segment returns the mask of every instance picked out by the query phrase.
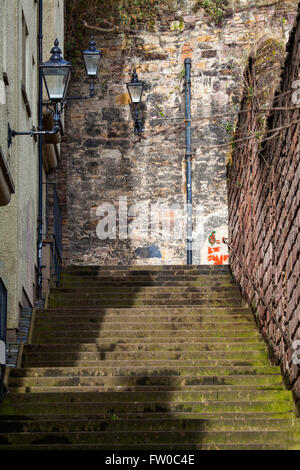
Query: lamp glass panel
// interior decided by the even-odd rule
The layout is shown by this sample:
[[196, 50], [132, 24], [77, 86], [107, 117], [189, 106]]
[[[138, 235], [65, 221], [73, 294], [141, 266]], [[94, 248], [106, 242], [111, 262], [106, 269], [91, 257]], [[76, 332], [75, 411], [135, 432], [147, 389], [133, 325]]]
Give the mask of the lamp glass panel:
[[143, 84], [142, 83], [138, 85], [128, 84], [128, 88], [132, 102], [134, 103], [138, 103], [141, 101], [141, 97], [143, 88]]
[[98, 54], [83, 54], [83, 57], [87, 74], [89, 76], [97, 76], [99, 66], [101, 58], [102, 57]]
[[49, 99], [55, 101], [64, 99], [68, 85], [69, 81], [70, 71], [67, 67], [54, 68], [49, 67], [43, 69], [44, 77], [49, 97]]

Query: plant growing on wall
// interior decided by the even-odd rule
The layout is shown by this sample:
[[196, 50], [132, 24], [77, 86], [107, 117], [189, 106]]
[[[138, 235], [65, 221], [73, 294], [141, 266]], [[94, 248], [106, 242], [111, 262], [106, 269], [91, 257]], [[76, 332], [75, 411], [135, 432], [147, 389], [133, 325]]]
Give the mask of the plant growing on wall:
[[220, 25], [222, 22], [227, 11], [228, 1], [226, 0], [196, 0], [195, 7], [194, 9], [196, 10], [200, 8], [203, 8], [210, 18], [215, 24]]
[[[96, 25], [109, 33], [119, 31], [126, 33], [129, 29], [133, 30], [138, 28], [141, 24], [145, 30], [153, 30], [155, 25], [155, 21], [164, 15], [174, 12], [182, 0], [92, 0], [66, 0], [66, 55], [75, 57], [84, 46], [84, 40], [85, 30], [84, 23]], [[179, 29], [183, 29], [183, 23], [179, 22]]]

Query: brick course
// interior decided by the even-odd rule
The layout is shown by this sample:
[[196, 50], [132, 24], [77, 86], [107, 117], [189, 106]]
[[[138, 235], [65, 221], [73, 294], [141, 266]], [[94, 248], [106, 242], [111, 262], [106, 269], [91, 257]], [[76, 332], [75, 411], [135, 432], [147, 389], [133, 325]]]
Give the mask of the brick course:
[[[253, 308], [262, 334], [269, 344], [274, 360], [281, 365], [287, 386], [293, 390], [297, 404], [300, 405], [300, 389], [299, 385], [300, 367], [292, 364], [292, 349], [284, 340], [282, 332], [272, 318], [275, 317], [291, 342], [300, 338], [300, 194], [299, 123], [295, 123], [287, 129], [283, 129], [272, 139], [268, 140], [261, 149], [254, 138], [249, 145], [237, 144], [232, 157], [232, 165], [228, 167], [229, 238], [232, 249], [230, 260], [232, 270], [246, 298]], [[293, 82], [298, 79], [300, 68], [299, 42], [300, 38], [300, 13], [287, 46], [288, 53], [282, 73], [280, 86], [275, 95], [273, 107], [292, 108], [291, 93]], [[268, 118], [267, 131], [300, 119], [300, 114], [298, 110], [290, 112], [279, 110], [271, 112]], [[252, 111], [240, 119], [238, 128], [244, 133], [258, 129], [258, 114]], [[249, 74], [252, 85], [259, 88], [260, 76], [252, 65], [255, 60], [254, 55], [249, 64]], [[258, 287], [259, 292], [255, 292], [252, 283], [247, 281], [240, 262]], [[244, 94], [243, 109], [250, 105]], [[262, 298], [271, 306], [268, 311], [260, 298]], [[255, 96], [251, 102], [255, 104]], [[237, 186], [236, 181], [242, 183]]]

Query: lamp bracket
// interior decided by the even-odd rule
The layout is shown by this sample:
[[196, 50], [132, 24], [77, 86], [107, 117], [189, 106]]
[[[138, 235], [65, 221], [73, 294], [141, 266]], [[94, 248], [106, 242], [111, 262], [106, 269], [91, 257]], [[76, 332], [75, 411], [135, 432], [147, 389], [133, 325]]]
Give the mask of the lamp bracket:
[[32, 137], [36, 135], [53, 135], [60, 131], [60, 125], [58, 124], [54, 125], [54, 127], [49, 131], [36, 130], [34, 126], [31, 130], [27, 131], [16, 131], [12, 129], [11, 128], [9, 122], [8, 124], [8, 136], [7, 140], [9, 149], [12, 144], [12, 139], [17, 136], [24, 135], [28, 135]]
[[143, 133], [144, 131], [143, 125], [140, 119], [140, 115], [138, 107], [138, 104], [135, 104], [134, 107], [134, 133], [137, 134]]
[[89, 86], [90, 94], [87, 96], [74, 96], [66, 97], [66, 101], [77, 100], [85, 100], [93, 98], [95, 94], [94, 91], [94, 78], [91, 78], [91, 80]]

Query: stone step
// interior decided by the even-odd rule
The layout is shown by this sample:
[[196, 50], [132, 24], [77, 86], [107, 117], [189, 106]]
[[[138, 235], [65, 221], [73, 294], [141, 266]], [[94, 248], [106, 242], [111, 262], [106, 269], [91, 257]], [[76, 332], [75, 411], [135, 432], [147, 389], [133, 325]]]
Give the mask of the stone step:
[[215, 283], [210, 283], [212, 284], [203, 287], [201, 286], [164, 286], [160, 284], [159, 286], [145, 286], [135, 287], [131, 285], [127, 286], [114, 287], [106, 286], [83, 285], [68, 287], [53, 288], [51, 291], [51, 295], [70, 294], [83, 295], [87, 294], [100, 295], [111, 295], [116, 296], [116, 294], [120, 295], [140, 295], [144, 294], [150, 296], [154, 295], [173, 294], [184, 294], [189, 293], [193, 294], [197, 293], [204, 294], [208, 294], [213, 296], [220, 295], [220, 296], [227, 295], [234, 295], [240, 292], [237, 286], [224, 287], [216, 286]]
[[[88, 402], [81, 401], [76, 403], [59, 401], [50, 401], [39, 403], [33, 401], [8, 403], [4, 401], [1, 405], [1, 413], [3, 416], [7, 414], [11, 415], [14, 414], [20, 416], [35, 414], [53, 414], [92, 413], [111, 413], [116, 415], [126, 413], [141, 413], [145, 414], [158, 412], [163, 413], [189, 412], [198, 413], [225, 413], [229, 412], [233, 413], [262, 412], [282, 412], [286, 413], [294, 411], [294, 406], [293, 402], [289, 400], [276, 402], [272, 402], [268, 400], [247, 401], [228, 401], [210, 400], [201, 402], [197, 401], [180, 401], [178, 402], [169, 400], [165, 401], [119, 402], [102, 402], [100, 394], [98, 401]], [[81, 394], [76, 394], [76, 396], [81, 396]]]
[[66, 295], [68, 296], [75, 295], [76, 297], [93, 298], [103, 297], [108, 298], [132, 298], [132, 296], [139, 298], [146, 298], [150, 297], [161, 298], [167, 298], [182, 297], [186, 298], [195, 297], [198, 295], [208, 297], [222, 297], [240, 296], [240, 293], [237, 287], [225, 287], [207, 286], [203, 287], [195, 286], [166, 286], [152, 287], [154, 286], [128, 287], [108, 287], [104, 286], [95, 287], [88, 285], [84, 286], [78, 287], [64, 287], [53, 289], [51, 291], [51, 297]]
[[[118, 392], [126, 392], [130, 391], [139, 392], [177, 392], [180, 387], [184, 391], [206, 391], [210, 387], [207, 385], [183, 385], [185, 386], [177, 385], [170, 386], [162, 385], [143, 385], [125, 386], [113, 385], [109, 386], [88, 384], [83, 386], [82, 383], [87, 383], [87, 380], [83, 381], [78, 378], [73, 380], [68, 379], [66, 380], [58, 379], [57, 381], [58, 385], [52, 387], [51, 383], [54, 383], [54, 380], [40, 380], [42, 383], [46, 381], [49, 385], [41, 386], [34, 385], [40, 382], [38, 379], [34, 380], [26, 379], [13, 379], [9, 389], [12, 394], [21, 394], [62, 393], [78, 393], [82, 394], [91, 393], [95, 393]], [[265, 391], [269, 390], [276, 391], [283, 391], [282, 383], [279, 385], [226, 385], [222, 386], [222, 391], [236, 391], [246, 393], [253, 391], [255, 392], [261, 390]], [[64, 383], [73, 383], [77, 385], [64, 385]], [[218, 385], [211, 385], [214, 389], [218, 389]], [[22, 386], [15, 386], [16, 383], [22, 384]]]
[[57, 292], [51, 292], [50, 302], [56, 300], [63, 298], [71, 299], [73, 298], [83, 300], [89, 305], [91, 301], [99, 299], [119, 301], [124, 300], [130, 300], [134, 299], [139, 300], [155, 299], [166, 300], [180, 300], [184, 299], [193, 300], [197, 299], [202, 300], [219, 298], [225, 301], [226, 299], [233, 298], [241, 298], [240, 292], [235, 289], [223, 289], [219, 291], [210, 291], [207, 289], [201, 289], [193, 287], [183, 288], [175, 291], [169, 287], [164, 289], [160, 288], [154, 288], [158, 290], [153, 291], [153, 288], [147, 288], [150, 290], [135, 288], [135, 290], [127, 291], [116, 288], [110, 291], [106, 291], [100, 288], [96, 289], [87, 287], [86, 289], [80, 289], [74, 288], [62, 289]]
[[293, 403], [290, 392], [283, 390], [262, 389], [262, 390], [245, 389], [241, 390], [223, 390], [220, 386], [213, 389], [208, 388], [204, 390], [177, 390], [171, 391], [143, 390], [139, 391], [133, 390], [129, 391], [87, 392], [73, 392], [60, 390], [59, 392], [50, 391], [47, 387], [42, 393], [33, 393], [32, 391], [24, 393], [14, 393], [13, 389], [7, 396], [3, 404], [4, 406], [26, 404], [32, 403], [37, 404], [52, 403], [95, 403], [99, 402], [108, 404], [117, 403], [126, 403], [137, 404], [154, 402], [169, 403], [196, 402], [203, 403], [218, 402], [222, 403], [233, 402], [272, 402], [276, 401], [278, 403], [287, 402], [292, 406]]
[[102, 282], [150, 282], [157, 281], [192, 282], [198, 281], [206, 285], [213, 283], [219, 283], [227, 282], [231, 285], [236, 285], [235, 281], [229, 272], [212, 273], [208, 274], [195, 272], [183, 273], [185, 272], [178, 272], [174, 273], [170, 272], [149, 272], [145, 273], [141, 272], [106, 272], [98, 273], [70, 274], [63, 271], [61, 275], [61, 279], [62, 283], [83, 283], [96, 282], [102, 284]]
[[70, 307], [47, 308], [47, 310], [36, 310], [36, 318], [51, 318], [55, 316], [69, 316], [73, 317], [89, 315], [95, 316], [123, 316], [132, 315], [142, 317], [144, 318], [149, 316], [160, 315], [166, 316], [175, 315], [188, 315], [201, 316], [212, 315], [221, 317], [227, 315], [231, 317], [234, 315], [239, 315], [251, 317], [253, 320], [253, 315], [250, 308], [238, 306], [239, 307], [224, 307], [220, 306], [214, 307], [208, 305], [203, 307], [192, 306], [176, 307], [154, 307], [126, 308], [114, 308], [88, 307], [90, 306], [78, 307], [74, 306]]
[[205, 389], [208, 387], [238, 388], [242, 387], [251, 388], [256, 387], [271, 388], [278, 387], [282, 390], [283, 388], [281, 375], [277, 369], [277, 373], [252, 376], [251, 374], [237, 375], [232, 374], [228, 376], [201, 375], [197, 376], [183, 375], [142, 375], [128, 376], [116, 375], [109, 376], [100, 375], [100, 370], [72, 369], [68, 371], [61, 369], [38, 369], [37, 371], [30, 369], [12, 369], [10, 379], [10, 387], [38, 387], [42, 388], [51, 387], [53, 388], [58, 387], [97, 387], [100, 391], [106, 388], [113, 390], [118, 387], [124, 387], [127, 389], [133, 389], [149, 387], [175, 389], [179, 387], [190, 388], [200, 387]]
[[[247, 315], [231, 315], [233, 314], [219, 316], [213, 315], [173, 315], [154, 315], [145, 316], [135, 315], [133, 313], [129, 315], [94, 315], [78, 315], [73, 319], [80, 324], [92, 324], [90, 323], [101, 325], [108, 322], [119, 322], [121, 321], [125, 323], [130, 322], [147, 324], [159, 322], [160, 323], [165, 323], [172, 322], [172, 324], [177, 325], [182, 323], [197, 322], [202, 324], [213, 323], [224, 323], [228, 324], [231, 321], [239, 324], [244, 323], [248, 325], [251, 324], [253, 327], [253, 316]], [[70, 321], [70, 316], [66, 315], [54, 315], [50, 316], [49, 314], [46, 316], [38, 315], [35, 319], [35, 325], [41, 327], [44, 325], [50, 325], [57, 324], [55, 325], [68, 324]]]
[[37, 358], [24, 362], [24, 368], [41, 367], [93, 367], [97, 367], [97, 366], [103, 370], [107, 370], [107, 368], [113, 368], [115, 369], [127, 367], [135, 368], [148, 367], [152, 368], [157, 367], [158, 369], [165, 368], [172, 368], [174, 369], [188, 367], [219, 367], [223, 366], [225, 369], [229, 367], [235, 367], [241, 365], [255, 369], [261, 367], [262, 361], [261, 359], [245, 359], [241, 360], [237, 359], [221, 359], [207, 360], [203, 359], [197, 360], [182, 360], [172, 359], [168, 360], [140, 359], [127, 359], [109, 360], [105, 359], [102, 363], [98, 360], [81, 359], [65, 360], [62, 358], [55, 358], [52, 360], [45, 360], [42, 358]]
[[[137, 337], [105, 338], [91, 338], [85, 339], [81, 337], [74, 339], [71, 337], [63, 337], [59, 338], [54, 335], [48, 338], [52, 341], [47, 342], [46, 336], [38, 338], [40, 339], [39, 345], [42, 346], [57, 344], [57, 345], [66, 346], [74, 344], [78, 345], [83, 344], [92, 344], [113, 347], [112, 345], [119, 345], [120, 347], [128, 345], [131, 347], [145, 346], [150, 344], [155, 345], [165, 344], [167, 343], [171, 346], [172, 344], [183, 345], [192, 345], [201, 343], [225, 345], [228, 343], [232, 344], [236, 343], [239, 344], [253, 342], [259, 342], [260, 338], [256, 332], [252, 337], [244, 336], [240, 337], [216, 336], [209, 336], [208, 334], [206, 338], [195, 336], [188, 338], [184, 336], [181, 337], [177, 336], [175, 341], [170, 341], [170, 336], [150, 337], [143, 337], [143, 341], [137, 334]], [[186, 340], [190, 340], [188, 344]]]
[[164, 352], [169, 351], [174, 352], [178, 351], [183, 352], [196, 352], [217, 351], [220, 355], [224, 351], [228, 352], [241, 351], [266, 351], [266, 347], [264, 343], [260, 342], [227, 342], [224, 344], [220, 342], [214, 343], [206, 341], [200, 342], [194, 343], [146, 343], [142, 344], [136, 343], [87, 343], [47, 344], [43, 345], [39, 344], [28, 344], [24, 345], [24, 353], [36, 353], [40, 354], [49, 353], [90, 352], [106, 353], [115, 352], [143, 352]]
[[127, 367], [124, 365], [120, 366], [119, 361], [116, 367], [112, 367], [104, 365], [92, 366], [86, 367], [82, 366], [48, 367], [31, 367], [11, 370], [12, 377], [33, 377], [46, 376], [50, 377], [69, 376], [99, 376], [115, 376], [117, 377], [122, 376], [129, 377], [168, 376], [180, 377], [189, 376], [199, 377], [203, 376], [212, 377], [244, 375], [252, 376], [257, 375], [279, 374], [278, 367], [268, 365], [252, 366], [245, 365], [215, 366], [199, 366], [199, 364], [192, 366], [187, 366], [165, 367], [150, 362], [145, 366], [138, 366], [134, 363], [134, 367]]
[[239, 342], [243, 339], [249, 340], [249, 338], [258, 340], [259, 336], [258, 332], [252, 329], [244, 330], [243, 331], [237, 330], [232, 331], [224, 329], [198, 330], [196, 336], [188, 337], [191, 333], [190, 330], [173, 330], [171, 329], [162, 331], [156, 329], [145, 331], [138, 330], [124, 331], [109, 330], [89, 331], [88, 330], [80, 331], [80, 335], [77, 330], [69, 331], [63, 331], [59, 330], [52, 332], [46, 330], [42, 331], [35, 330], [34, 337], [35, 342], [43, 343], [72, 342], [78, 343], [82, 342], [84, 343], [93, 341], [97, 342], [106, 337], [109, 341], [114, 342], [119, 340], [136, 342], [154, 342], [152, 341], [162, 342], [184, 340], [190, 339], [191, 343], [203, 338], [211, 338], [214, 343], [218, 338], [231, 341], [235, 339]]
[[268, 388], [280, 387], [281, 391], [283, 389], [281, 373], [258, 375], [254, 378], [251, 374], [247, 375], [212, 376], [206, 375], [201, 376], [178, 375], [152, 375], [145, 376], [141, 375], [131, 376], [113, 375], [109, 376], [97, 375], [95, 371], [92, 376], [80, 371], [73, 370], [69, 374], [56, 370], [49, 372], [49, 369], [43, 372], [39, 371], [30, 375], [19, 375], [18, 368], [16, 373], [11, 372], [10, 383], [10, 387], [22, 387], [27, 389], [52, 387], [51, 389], [65, 387], [75, 387], [86, 388], [90, 391], [92, 386], [101, 391], [106, 389], [113, 390], [122, 387], [126, 389], [142, 389], [149, 388], [178, 389], [178, 387], [191, 388], [191, 389], [198, 388], [217, 387], [221, 386], [225, 389], [240, 388], [259, 387], [263, 389]]
[[118, 271], [122, 273], [142, 273], [163, 272], [182, 273], [196, 272], [206, 274], [213, 274], [230, 273], [230, 269], [229, 265], [158, 265], [130, 265], [132, 266], [124, 265], [89, 265], [85, 266], [79, 265], [72, 265], [74, 266], [69, 266], [64, 269], [64, 273], [69, 274], [77, 275], [80, 273], [105, 273], [110, 272], [117, 273]]
[[27, 432], [32, 433], [55, 432], [60, 433], [73, 431], [74, 432], [123, 432], [170, 431], [185, 432], [187, 429], [190, 432], [207, 431], [224, 431], [228, 432], [237, 431], [288, 431], [292, 432], [299, 431], [299, 424], [296, 420], [264, 417], [266, 418], [222, 418], [224, 417], [205, 419], [190, 419], [178, 418], [170, 416], [163, 419], [154, 419], [142, 418], [138, 419], [126, 418], [113, 419], [113, 415], [104, 419], [91, 418], [87, 419], [80, 416], [74, 417], [67, 419], [53, 416], [47, 417], [41, 415], [37, 415], [31, 420], [4, 420], [0, 419], [0, 433]]
[[210, 352], [206, 351], [138, 351], [134, 352], [130, 351], [110, 352], [68, 352], [64, 351], [60, 352], [56, 351], [50, 352], [29, 352], [27, 347], [23, 354], [23, 360], [26, 364], [32, 362], [38, 363], [41, 362], [48, 362], [97, 361], [104, 362], [111, 361], [120, 361], [120, 363], [133, 360], [136, 361], [152, 360], [159, 361], [183, 361], [213, 361], [218, 360], [220, 356], [222, 360], [241, 361], [245, 360], [258, 362], [268, 360], [268, 353], [265, 351], [235, 351], [221, 351], [216, 353], [215, 351]]
[[127, 277], [111, 277], [105, 276], [101, 278], [89, 276], [72, 278], [68, 277], [64, 277], [61, 281], [61, 288], [74, 288], [88, 286], [92, 288], [128, 288], [135, 288], [174, 287], [191, 287], [213, 289], [213, 288], [220, 289], [236, 287], [236, 284], [229, 275], [224, 275], [221, 277], [209, 276], [208, 280], [205, 276], [152, 276], [151, 278], [143, 276]]
[[80, 306], [84, 307], [88, 303], [89, 307], [120, 307], [130, 308], [150, 306], [162, 306], [185, 307], [188, 305], [195, 306], [213, 306], [217, 307], [220, 306], [224, 308], [242, 306], [242, 300], [240, 296], [218, 297], [210, 298], [209, 296], [201, 295], [184, 296], [172, 298], [161, 298], [157, 297], [145, 298], [135, 298], [134, 296], [131, 298], [112, 298], [105, 298], [100, 296], [94, 297], [87, 297], [88, 299], [81, 297], [77, 298], [76, 295], [70, 295], [64, 294], [64, 295], [53, 297], [49, 299], [49, 307]]
[[28, 432], [22, 433], [0, 433], [0, 441], [6, 445], [22, 445], [54, 443], [59, 444], [95, 444], [108, 445], [115, 441], [120, 445], [125, 445], [129, 443], [132, 445], [164, 444], [177, 443], [184, 444], [191, 443], [199, 445], [212, 444], [232, 444], [236, 443], [253, 444], [258, 444], [262, 441], [264, 444], [275, 445], [281, 444], [291, 446], [297, 442], [299, 438], [299, 433], [295, 432], [286, 432], [283, 437], [281, 431], [203, 431], [199, 430], [195, 431], [142, 431], [141, 432], [129, 431], [109, 432], [111, 431], [74, 432], [32, 433]]
[[210, 331], [217, 333], [222, 331], [226, 332], [231, 328], [233, 333], [242, 333], [245, 331], [251, 331], [256, 333], [254, 326], [250, 322], [238, 321], [217, 322], [213, 320], [209, 322], [193, 321], [190, 319], [184, 322], [174, 322], [170, 321], [160, 322], [161, 321], [146, 322], [122, 321], [118, 317], [118, 321], [114, 321], [96, 322], [91, 322], [85, 321], [81, 323], [78, 321], [67, 321], [64, 323], [38, 323], [36, 326], [36, 331], [37, 333], [61, 331], [63, 329], [64, 332], [79, 331], [83, 334], [86, 332], [92, 332], [99, 333], [108, 331], [112, 331], [112, 338], [116, 333], [117, 337], [122, 329], [122, 333], [136, 331], [136, 332], [140, 331], [145, 333], [159, 331], [169, 331], [174, 332], [174, 334], [186, 331], [196, 331], [201, 330], [202, 333]]
[[70, 423], [79, 420], [108, 420], [112, 422], [118, 422], [130, 420], [140, 420], [141, 424], [145, 420], [151, 420], [159, 422], [166, 419], [177, 420], [203, 420], [218, 419], [216, 420], [230, 419], [235, 421], [240, 420], [256, 419], [263, 420], [288, 420], [290, 423], [290, 428], [293, 429], [295, 425], [295, 417], [294, 413], [290, 411], [286, 412], [279, 411], [271, 412], [226, 412], [222, 413], [206, 412], [179, 412], [170, 412], [124, 413], [117, 415], [114, 413], [104, 413], [100, 412], [85, 413], [59, 414], [43, 414], [31, 413], [30, 418], [26, 416], [11, 415], [7, 414], [0, 415], [0, 422], [14, 421], [19, 422], [25, 420], [29, 423], [33, 422], [50, 420], [55, 421], [66, 420]]

